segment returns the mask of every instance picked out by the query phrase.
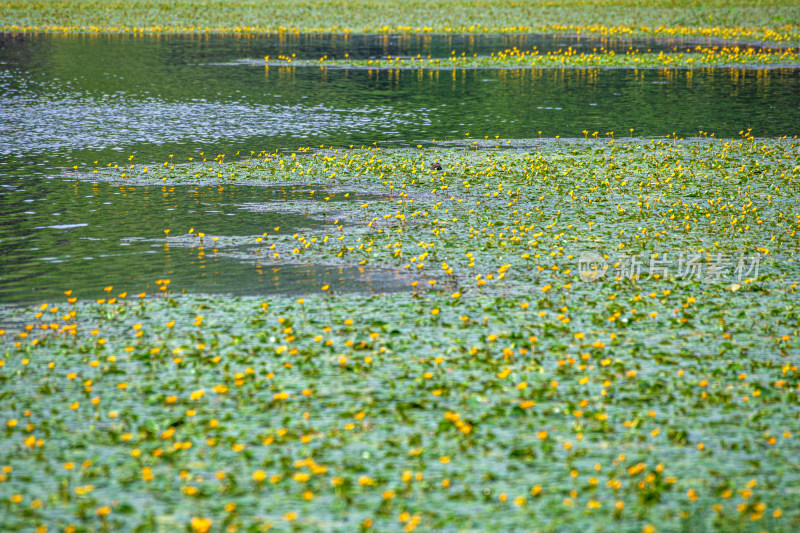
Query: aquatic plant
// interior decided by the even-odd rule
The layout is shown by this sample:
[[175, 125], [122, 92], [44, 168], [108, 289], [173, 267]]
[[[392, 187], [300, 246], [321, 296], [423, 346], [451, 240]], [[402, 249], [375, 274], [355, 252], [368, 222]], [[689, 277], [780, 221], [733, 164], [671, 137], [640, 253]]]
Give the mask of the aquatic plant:
[[676, 46], [669, 53], [644, 51], [631, 47], [623, 54], [602, 47], [595, 47], [589, 54], [570, 47], [541, 53], [537, 49], [522, 51], [515, 47], [485, 56], [458, 54], [454, 50], [448, 58], [436, 58], [428, 56], [392, 57], [377, 59], [332, 59], [323, 56], [318, 61], [300, 60], [287, 56], [265, 57], [265, 64], [272, 66], [317, 66], [374, 68], [387, 69], [441, 69], [446, 70], [470, 68], [510, 68], [514, 69], [533, 68], [593, 67], [642, 68], [697, 68], [735, 66], [796, 66], [800, 60], [800, 49], [790, 48], [777, 49], [731, 46], [697, 46], [680, 49]]

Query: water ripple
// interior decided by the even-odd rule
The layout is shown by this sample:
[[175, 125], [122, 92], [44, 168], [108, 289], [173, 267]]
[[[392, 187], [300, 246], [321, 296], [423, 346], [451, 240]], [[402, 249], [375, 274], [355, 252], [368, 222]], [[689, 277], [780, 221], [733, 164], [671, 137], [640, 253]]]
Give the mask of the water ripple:
[[[224, 138], [270, 137], [276, 136], [299, 138], [327, 136], [343, 130], [353, 133], [397, 132], [402, 126], [430, 124], [429, 118], [412, 114], [394, 112], [391, 107], [340, 109], [324, 105], [273, 105], [239, 102], [217, 102], [201, 100], [171, 102], [155, 98], [130, 97], [122, 93], [110, 95], [96, 95], [64, 92], [30, 82], [18, 84], [0, 96], [0, 155], [86, 149], [94, 150], [119, 149], [133, 143], [163, 144], [168, 143], [208, 144]], [[0, 72], [0, 88], [9, 89], [7, 82], [11, 71]]]

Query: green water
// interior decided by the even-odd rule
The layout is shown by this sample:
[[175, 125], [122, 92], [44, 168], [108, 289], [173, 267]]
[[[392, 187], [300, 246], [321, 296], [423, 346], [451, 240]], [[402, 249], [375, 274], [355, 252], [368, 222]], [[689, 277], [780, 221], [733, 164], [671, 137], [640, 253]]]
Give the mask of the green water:
[[[309, 190], [287, 187], [185, 186], [124, 186], [57, 179], [25, 178], [0, 192], [4, 207], [1, 222], [4, 236], [2, 261], [3, 283], [0, 289], [0, 298], [8, 301], [52, 298], [71, 288], [78, 297], [108, 297], [100, 284], [118, 287], [111, 296], [121, 292], [155, 292], [157, 279], [170, 278], [176, 287], [196, 292], [218, 292], [242, 294], [301, 293], [328, 283], [336, 290], [384, 291], [393, 289], [398, 282], [388, 273], [356, 268], [313, 266], [306, 264], [273, 264], [257, 253], [246, 246], [216, 245], [213, 236], [238, 236], [289, 233], [334, 222], [308, 217], [301, 213], [271, 212], [268, 205], [313, 198]], [[344, 199], [344, 193], [327, 192], [333, 204]], [[348, 199], [361, 201], [377, 197], [353, 193]], [[266, 210], [254, 211], [250, 206], [267, 204]], [[196, 236], [200, 231], [207, 235], [201, 240]], [[315, 187], [316, 192], [325, 193], [325, 188]]]
[[36, 301], [72, 289], [81, 296], [101, 296], [107, 284], [132, 292], [153, 290], [155, 279], [168, 278], [191, 292], [254, 294], [312, 291], [325, 282], [353, 290], [400, 290], [408, 285], [397, 273], [286, 264], [265, 269], [247, 246], [215, 250], [211, 245], [167, 246], [163, 229], [180, 236], [193, 227], [207, 234], [257, 236], [273, 226], [286, 231], [332, 223], [302, 214], [241, 208], [247, 204], [263, 204], [293, 198], [292, 190], [240, 187], [124, 187], [75, 182], [71, 167], [77, 165], [80, 172], [106, 163], [160, 165], [172, 156], [177, 163], [225, 153], [228, 159], [263, 150], [289, 150], [302, 146], [407, 145], [429, 140], [488, 136], [512, 139], [583, 137], [583, 131], [641, 136], [696, 135], [700, 130], [728, 138], [749, 127], [759, 136], [795, 135], [800, 132], [800, 75], [797, 69], [723, 69], [682, 70], [589, 69], [406, 71], [339, 70], [316, 68], [267, 68], [242, 61], [295, 53], [298, 58], [375, 57], [422, 54], [445, 58], [452, 52], [485, 54], [512, 46], [545, 50], [572, 46], [581, 51], [599, 47], [623, 51], [633, 46], [667, 50], [691, 42], [593, 39], [564, 36], [259, 36], [255, 37], [167, 36], [140, 38], [121, 36], [3, 36], [0, 48], [0, 245], [0, 301]]

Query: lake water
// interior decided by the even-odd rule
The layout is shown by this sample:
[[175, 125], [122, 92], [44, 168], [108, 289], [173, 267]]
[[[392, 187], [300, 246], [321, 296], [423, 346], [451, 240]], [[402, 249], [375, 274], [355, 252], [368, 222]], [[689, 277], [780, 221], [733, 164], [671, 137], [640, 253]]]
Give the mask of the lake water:
[[694, 136], [701, 130], [722, 137], [736, 136], [745, 127], [760, 137], [800, 134], [800, 69], [551, 69], [529, 70], [355, 70], [247, 65], [242, 60], [293, 54], [298, 58], [371, 58], [412, 55], [486, 54], [507, 48], [554, 50], [570, 46], [584, 52], [594, 48], [670, 50], [691, 45], [697, 41], [610, 40], [562, 36], [441, 36], [285, 35], [242, 37], [202, 36], [0, 36], [0, 302], [39, 301], [72, 289], [80, 296], [102, 296], [105, 283], [132, 292], [153, 291], [156, 278], [171, 278], [175, 288], [198, 292], [249, 294], [302, 293], [329, 282], [341, 290], [376, 291], [400, 290], [408, 284], [398, 273], [300, 264], [266, 268], [256, 259], [214, 250], [165, 246], [162, 229], [198, 226], [221, 235], [259, 235], [266, 227], [281, 226], [283, 231], [295, 231], [324, 223], [300, 214], [253, 212], [242, 206], [284, 200], [303, 191], [249, 187], [134, 187], [84, 183], [64, 178], [65, 169], [98, 161], [124, 163], [132, 154], [138, 164], [161, 163], [171, 155], [179, 162], [198, 155], [284, 149], [323, 144], [333, 146], [365, 145], [378, 141], [389, 147], [439, 139], [493, 136], [509, 139], [582, 137], [583, 130], [643, 136]]

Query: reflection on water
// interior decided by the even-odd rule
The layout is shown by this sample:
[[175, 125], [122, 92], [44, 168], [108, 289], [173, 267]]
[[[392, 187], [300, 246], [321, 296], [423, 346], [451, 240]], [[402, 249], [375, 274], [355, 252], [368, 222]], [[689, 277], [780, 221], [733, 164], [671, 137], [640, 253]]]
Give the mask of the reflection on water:
[[332, 276], [351, 288], [399, 286], [390, 273], [319, 269], [283, 265], [276, 272], [221, 252], [206, 251], [202, 257], [187, 249], [163, 250], [163, 229], [182, 233], [194, 226], [210, 235], [260, 235], [263, 227], [304, 228], [323, 223], [298, 215], [264, 211], [256, 213], [236, 208], [248, 204], [270, 203], [273, 193], [257, 188], [119, 187], [46, 179], [47, 175], [62, 175], [74, 166], [126, 162], [132, 154], [137, 165], [161, 164], [171, 156], [180, 162], [204, 152], [210, 155], [324, 145], [367, 145], [375, 141], [416, 144], [420, 140], [492, 136], [510, 139], [583, 137], [583, 131], [634, 131], [636, 136], [695, 135], [700, 130], [728, 138], [749, 127], [757, 137], [800, 134], [800, 69], [553, 69], [531, 70], [343, 70], [314, 67], [255, 67], [240, 60], [295, 54], [299, 58], [367, 58], [410, 55], [486, 54], [514, 46], [544, 52], [571, 46], [579, 51], [602, 47], [620, 52], [630, 48], [668, 50], [695, 42], [529, 35], [412, 36], [367, 35], [177, 36], [110, 36], [0, 35], [0, 301], [34, 299], [70, 288], [91, 295], [104, 283], [145, 291], [154, 279], [170, 277], [191, 290], [235, 292], [313, 289]]
[[696, 135], [699, 130], [715, 133], [719, 137], [735, 136], [742, 127], [752, 128], [757, 135], [770, 136], [799, 133], [800, 106], [795, 105], [800, 88], [799, 69], [666, 69], [654, 70], [552, 69], [424, 71], [420, 70], [347, 70], [300, 67], [260, 67], [240, 65], [212, 67], [233, 86], [242, 85], [236, 93], [207, 98], [170, 99], [127, 92], [112, 95], [83, 90], [73, 90], [28, 74], [9, 70], [0, 73], [0, 137], [0, 155], [12, 159], [31, 156], [65, 166], [96, 159], [120, 161], [120, 152], [137, 154], [137, 161], [203, 151], [222, 153], [278, 147], [293, 148], [318, 144], [367, 145], [375, 141], [412, 141], [436, 138], [457, 138], [467, 133], [528, 139], [539, 136], [581, 137], [583, 130], [626, 131], [632, 127], [639, 136]]
[[189, 156], [204, 150], [222, 153], [327, 144], [344, 146], [384, 140], [408, 142], [474, 135], [498, 135], [505, 138], [582, 137], [582, 130], [625, 131], [633, 127], [638, 136], [695, 135], [700, 129], [721, 137], [734, 136], [745, 126], [757, 135], [772, 136], [800, 133], [800, 108], [795, 97], [800, 91], [800, 69], [633, 69], [457, 70], [437, 72], [417, 70], [343, 70], [312, 67], [255, 67], [245, 64], [213, 65], [294, 52], [298, 58], [338, 57], [348, 52], [352, 58], [422, 54], [448, 57], [451, 51], [482, 54], [513, 46], [545, 50], [569, 45], [579, 50], [600, 47], [623, 51], [630, 47], [672, 50], [683, 43], [677, 41], [531, 36], [263, 36], [255, 37], [171, 36], [45, 36], [6, 37], [0, 56], [0, 161], [48, 160], [47, 166], [72, 166], [75, 162], [121, 160], [120, 153], [136, 153], [138, 162], [163, 160], [166, 155]]
[[[380, 129], [400, 130], [415, 127], [410, 117], [394, 112], [389, 106], [370, 108], [338, 109], [321, 104], [313, 105], [294, 104], [290, 105], [237, 102], [218, 102], [195, 99], [185, 102], [166, 101], [152, 97], [138, 98], [123, 94], [95, 96], [89, 92], [66, 92], [53, 82], [39, 84], [29, 79], [18, 79], [20, 74], [0, 71], [0, 86], [17, 86], [2, 98], [2, 116], [9, 118], [0, 128], [0, 134], [6, 139], [0, 147], [1, 155], [12, 155], [24, 152], [42, 154], [67, 150], [121, 150], [133, 143], [190, 143], [201, 146], [234, 136], [239, 138], [270, 137], [279, 132], [282, 138], [297, 139], [298, 146], [307, 138], [334, 137], [343, 131], [365, 138]], [[423, 116], [417, 125], [426, 125], [430, 122]]]

